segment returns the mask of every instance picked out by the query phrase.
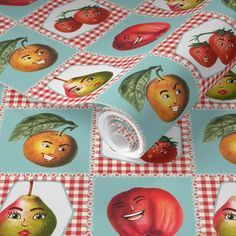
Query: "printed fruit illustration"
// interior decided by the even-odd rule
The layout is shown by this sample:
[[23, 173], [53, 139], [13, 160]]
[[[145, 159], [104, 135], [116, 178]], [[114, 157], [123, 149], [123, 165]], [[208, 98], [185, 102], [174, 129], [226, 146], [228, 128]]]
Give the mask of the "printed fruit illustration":
[[113, 197], [110, 201], [107, 208], [107, 215], [110, 222], [113, 227], [117, 233], [121, 236], [147, 235], [154, 236], [160, 235], [167, 236], [172, 236], [176, 234], [180, 228], [183, 222], [183, 213], [182, 208], [177, 199], [173, 195], [166, 191], [158, 188], [133, 188], [125, 192], [120, 193]]
[[213, 119], [207, 124], [204, 135], [204, 142], [214, 141], [215, 139], [220, 138], [221, 138], [221, 140], [219, 144], [219, 149], [222, 156], [228, 161], [234, 164], [236, 164], [236, 130], [235, 126], [236, 120], [236, 115], [234, 114], [225, 114], [227, 115], [220, 116]]
[[166, 136], [162, 136], [144, 155], [140, 158], [143, 160], [150, 163], [167, 163], [172, 161], [176, 159], [177, 155], [177, 147], [178, 143], [176, 142], [171, 141], [171, 138], [169, 138]]
[[206, 42], [200, 43], [202, 42], [197, 42], [199, 43], [193, 43], [190, 48], [189, 51], [190, 55], [201, 65], [205, 67], [210, 67], [214, 65], [218, 58], [216, 54], [209, 44]]
[[229, 71], [228, 73], [224, 75], [222, 79], [215, 84], [212, 88], [207, 91], [206, 95], [207, 97], [223, 101], [228, 100], [236, 99], [236, 75], [233, 71]]
[[236, 4], [235, 0], [221, 0], [222, 3], [227, 7], [231, 9], [236, 12]]
[[70, 33], [75, 31], [79, 29], [80, 27], [81, 29], [82, 23], [80, 23], [71, 17], [67, 17], [69, 18], [62, 18], [58, 19], [54, 25], [55, 28], [59, 31], [65, 33]]
[[37, 1], [38, 0], [0, 0], [0, 5], [4, 5], [15, 6], [23, 6], [31, 4]]
[[188, 10], [194, 8], [204, 1], [205, 0], [166, 0], [167, 4], [172, 11], [181, 11]]
[[[180, 77], [173, 74], [169, 74], [162, 77], [159, 75], [159, 71], [163, 71], [161, 66], [154, 66], [145, 70], [139, 71], [129, 76], [124, 80], [122, 82], [119, 88], [119, 92], [123, 98], [131, 104], [136, 110], [140, 112], [143, 108], [145, 99], [145, 95], [153, 109], [159, 117], [161, 119], [166, 122], [170, 122], [174, 120], [179, 117], [185, 108], [188, 102], [189, 98], [189, 91], [187, 83]], [[148, 83], [150, 79], [152, 70], [156, 70], [157, 78]]]
[[112, 45], [115, 49], [123, 51], [135, 49], [141, 47], [150, 43], [158, 39], [170, 29], [170, 24], [166, 22], [149, 22], [151, 23], [147, 23], [137, 24], [129, 27], [124, 30], [115, 37]]
[[112, 78], [113, 74], [112, 72], [108, 71], [100, 71], [102, 72], [97, 72], [90, 74], [70, 79], [68, 81], [58, 78], [54, 78], [57, 80], [62, 81], [64, 82], [63, 87], [65, 91], [66, 96], [70, 98], [74, 98], [81, 97], [85, 96], [96, 90], [102, 86]]
[[74, 16], [73, 16], [75, 20], [81, 23], [90, 25], [97, 24], [98, 24], [104, 21], [109, 17], [110, 13], [107, 9], [104, 8], [97, 5], [93, 5], [95, 6], [87, 6], [77, 10], [77, 11]]
[[49, 67], [53, 64], [54, 64], [57, 59], [58, 55], [56, 51], [52, 48], [46, 45], [40, 44], [31, 44], [33, 45], [29, 45], [17, 49], [10, 55], [9, 59], [9, 63], [14, 69], [25, 72], [32, 72], [41, 70]]
[[[72, 121], [68, 121], [61, 117], [54, 114], [48, 113], [41, 113], [36, 115], [31, 116], [24, 119], [17, 125], [12, 134], [9, 141], [15, 141], [27, 137], [29, 137], [25, 142], [23, 146], [23, 152], [27, 160], [28, 160], [35, 164], [46, 167], [56, 167], [64, 165], [72, 161], [76, 155], [78, 148], [77, 143], [73, 137], [64, 133], [68, 129], [72, 130], [71, 131], [77, 127]], [[48, 130], [48, 128], [56, 128], [64, 125], [69, 125], [69, 127], [64, 128], [61, 132], [54, 130]]]
[[229, 199], [215, 214], [213, 219], [214, 229], [216, 230], [217, 234], [217, 236], [235, 236], [236, 228], [236, 196], [233, 196], [229, 198]]
[[[202, 48], [201, 52], [195, 53], [194, 53], [190, 51], [190, 53], [196, 61], [197, 61], [202, 65], [206, 67], [211, 67], [211, 63], [213, 65], [214, 59], [215, 61], [215, 56], [212, 51], [214, 51], [217, 56], [224, 65], [228, 64], [235, 59], [236, 53], [235, 35], [232, 29], [226, 31], [224, 27], [223, 29], [219, 29], [211, 32], [202, 33], [198, 35], [195, 35], [193, 39], [191, 40], [196, 40], [196, 45], [201, 42], [198, 40], [201, 36], [210, 34], [211, 35], [208, 40], [208, 42], [200, 43], [205, 45], [205, 49], [207, 47], [205, 50], [205, 53], [202, 53], [203, 49], [203, 45], [202, 45], [201, 50]], [[198, 59], [201, 55], [199, 54], [207, 55], [207, 61], [205, 61], [209, 63], [202, 63], [200, 59]]]
[[47, 206], [41, 198], [35, 195], [31, 195], [33, 186], [33, 180], [30, 183], [30, 188], [28, 194], [20, 196], [18, 199], [6, 208], [0, 213], [0, 236], [31, 236], [29, 235], [38, 236], [43, 236], [41, 235], [49, 236], [53, 233], [55, 229], [57, 224], [57, 220], [55, 215], [51, 209]]

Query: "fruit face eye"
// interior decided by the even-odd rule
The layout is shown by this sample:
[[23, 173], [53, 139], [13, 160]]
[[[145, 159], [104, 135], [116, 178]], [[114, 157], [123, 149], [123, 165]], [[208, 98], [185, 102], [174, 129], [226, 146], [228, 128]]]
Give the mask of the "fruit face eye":
[[177, 96], [179, 94], [181, 94], [181, 90], [177, 89], [176, 92]]
[[163, 94], [162, 97], [165, 101], [167, 99], [171, 96], [167, 94]]
[[227, 82], [228, 84], [232, 83], [236, 83], [236, 79], [228, 79]]
[[26, 57], [22, 57], [22, 60], [26, 62], [32, 59], [32, 57], [30, 56], [24, 56]]
[[34, 215], [33, 218], [35, 220], [41, 220], [46, 218], [44, 217], [46, 217], [44, 213], [38, 213]]
[[224, 41], [219, 41], [219, 46], [224, 47], [225, 45]]
[[18, 219], [16, 220], [21, 219], [21, 214], [18, 212], [10, 212], [8, 218], [13, 219]]
[[226, 213], [224, 218], [227, 220], [232, 220], [236, 221], [236, 214], [235, 213], [231, 213], [229, 212], [227, 213]]
[[58, 151], [65, 151], [65, 148], [64, 147], [60, 147], [59, 149], [58, 147]]
[[37, 54], [39, 55], [43, 55], [45, 53], [41, 51], [38, 51]]
[[95, 79], [95, 77], [90, 77], [86, 80], [89, 82]]
[[42, 143], [42, 147], [49, 148], [50, 148], [50, 145], [47, 143]]

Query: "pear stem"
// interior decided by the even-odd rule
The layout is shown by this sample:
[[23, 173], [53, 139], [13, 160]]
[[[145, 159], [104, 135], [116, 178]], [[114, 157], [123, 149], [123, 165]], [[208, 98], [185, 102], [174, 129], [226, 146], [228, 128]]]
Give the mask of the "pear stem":
[[27, 195], [30, 196], [32, 195], [33, 184], [33, 180], [30, 180], [30, 184], [29, 191]]
[[67, 82], [67, 81], [56, 77], [56, 78], [53, 79], [55, 80], [59, 80], [60, 81]]
[[161, 66], [162, 65], [158, 66], [157, 67], [156, 71], [155, 71], [157, 75], [159, 78], [159, 80], [163, 80], [163, 77], [160, 76], [159, 72], [164, 70], [162, 68]]
[[78, 127], [78, 125], [76, 125], [72, 127], [67, 127], [62, 130], [58, 135], [59, 136], [61, 136], [65, 131], [69, 129], [71, 131]]

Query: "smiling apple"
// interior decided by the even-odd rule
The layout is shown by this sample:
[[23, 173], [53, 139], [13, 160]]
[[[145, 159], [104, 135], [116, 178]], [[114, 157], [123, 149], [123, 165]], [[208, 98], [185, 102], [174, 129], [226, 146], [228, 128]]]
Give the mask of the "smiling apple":
[[110, 201], [107, 208], [107, 213], [110, 223], [120, 236], [135, 236], [139, 235], [160, 236], [173, 236], [180, 228], [183, 222], [183, 212], [181, 207], [179, 203], [175, 197], [167, 191], [157, 188], [134, 188], [124, 192], [123, 192], [113, 197]]

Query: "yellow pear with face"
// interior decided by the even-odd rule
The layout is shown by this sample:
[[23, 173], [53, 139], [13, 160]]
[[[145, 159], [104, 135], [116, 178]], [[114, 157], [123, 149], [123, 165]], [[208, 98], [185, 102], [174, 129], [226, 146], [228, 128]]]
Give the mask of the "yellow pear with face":
[[3, 210], [0, 214], [0, 236], [51, 236], [55, 229], [57, 224], [57, 220], [55, 215], [51, 209], [45, 204], [41, 198], [35, 195], [32, 195], [33, 181], [30, 181], [30, 188], [28, 194], [20, 196], [17, 200]]

